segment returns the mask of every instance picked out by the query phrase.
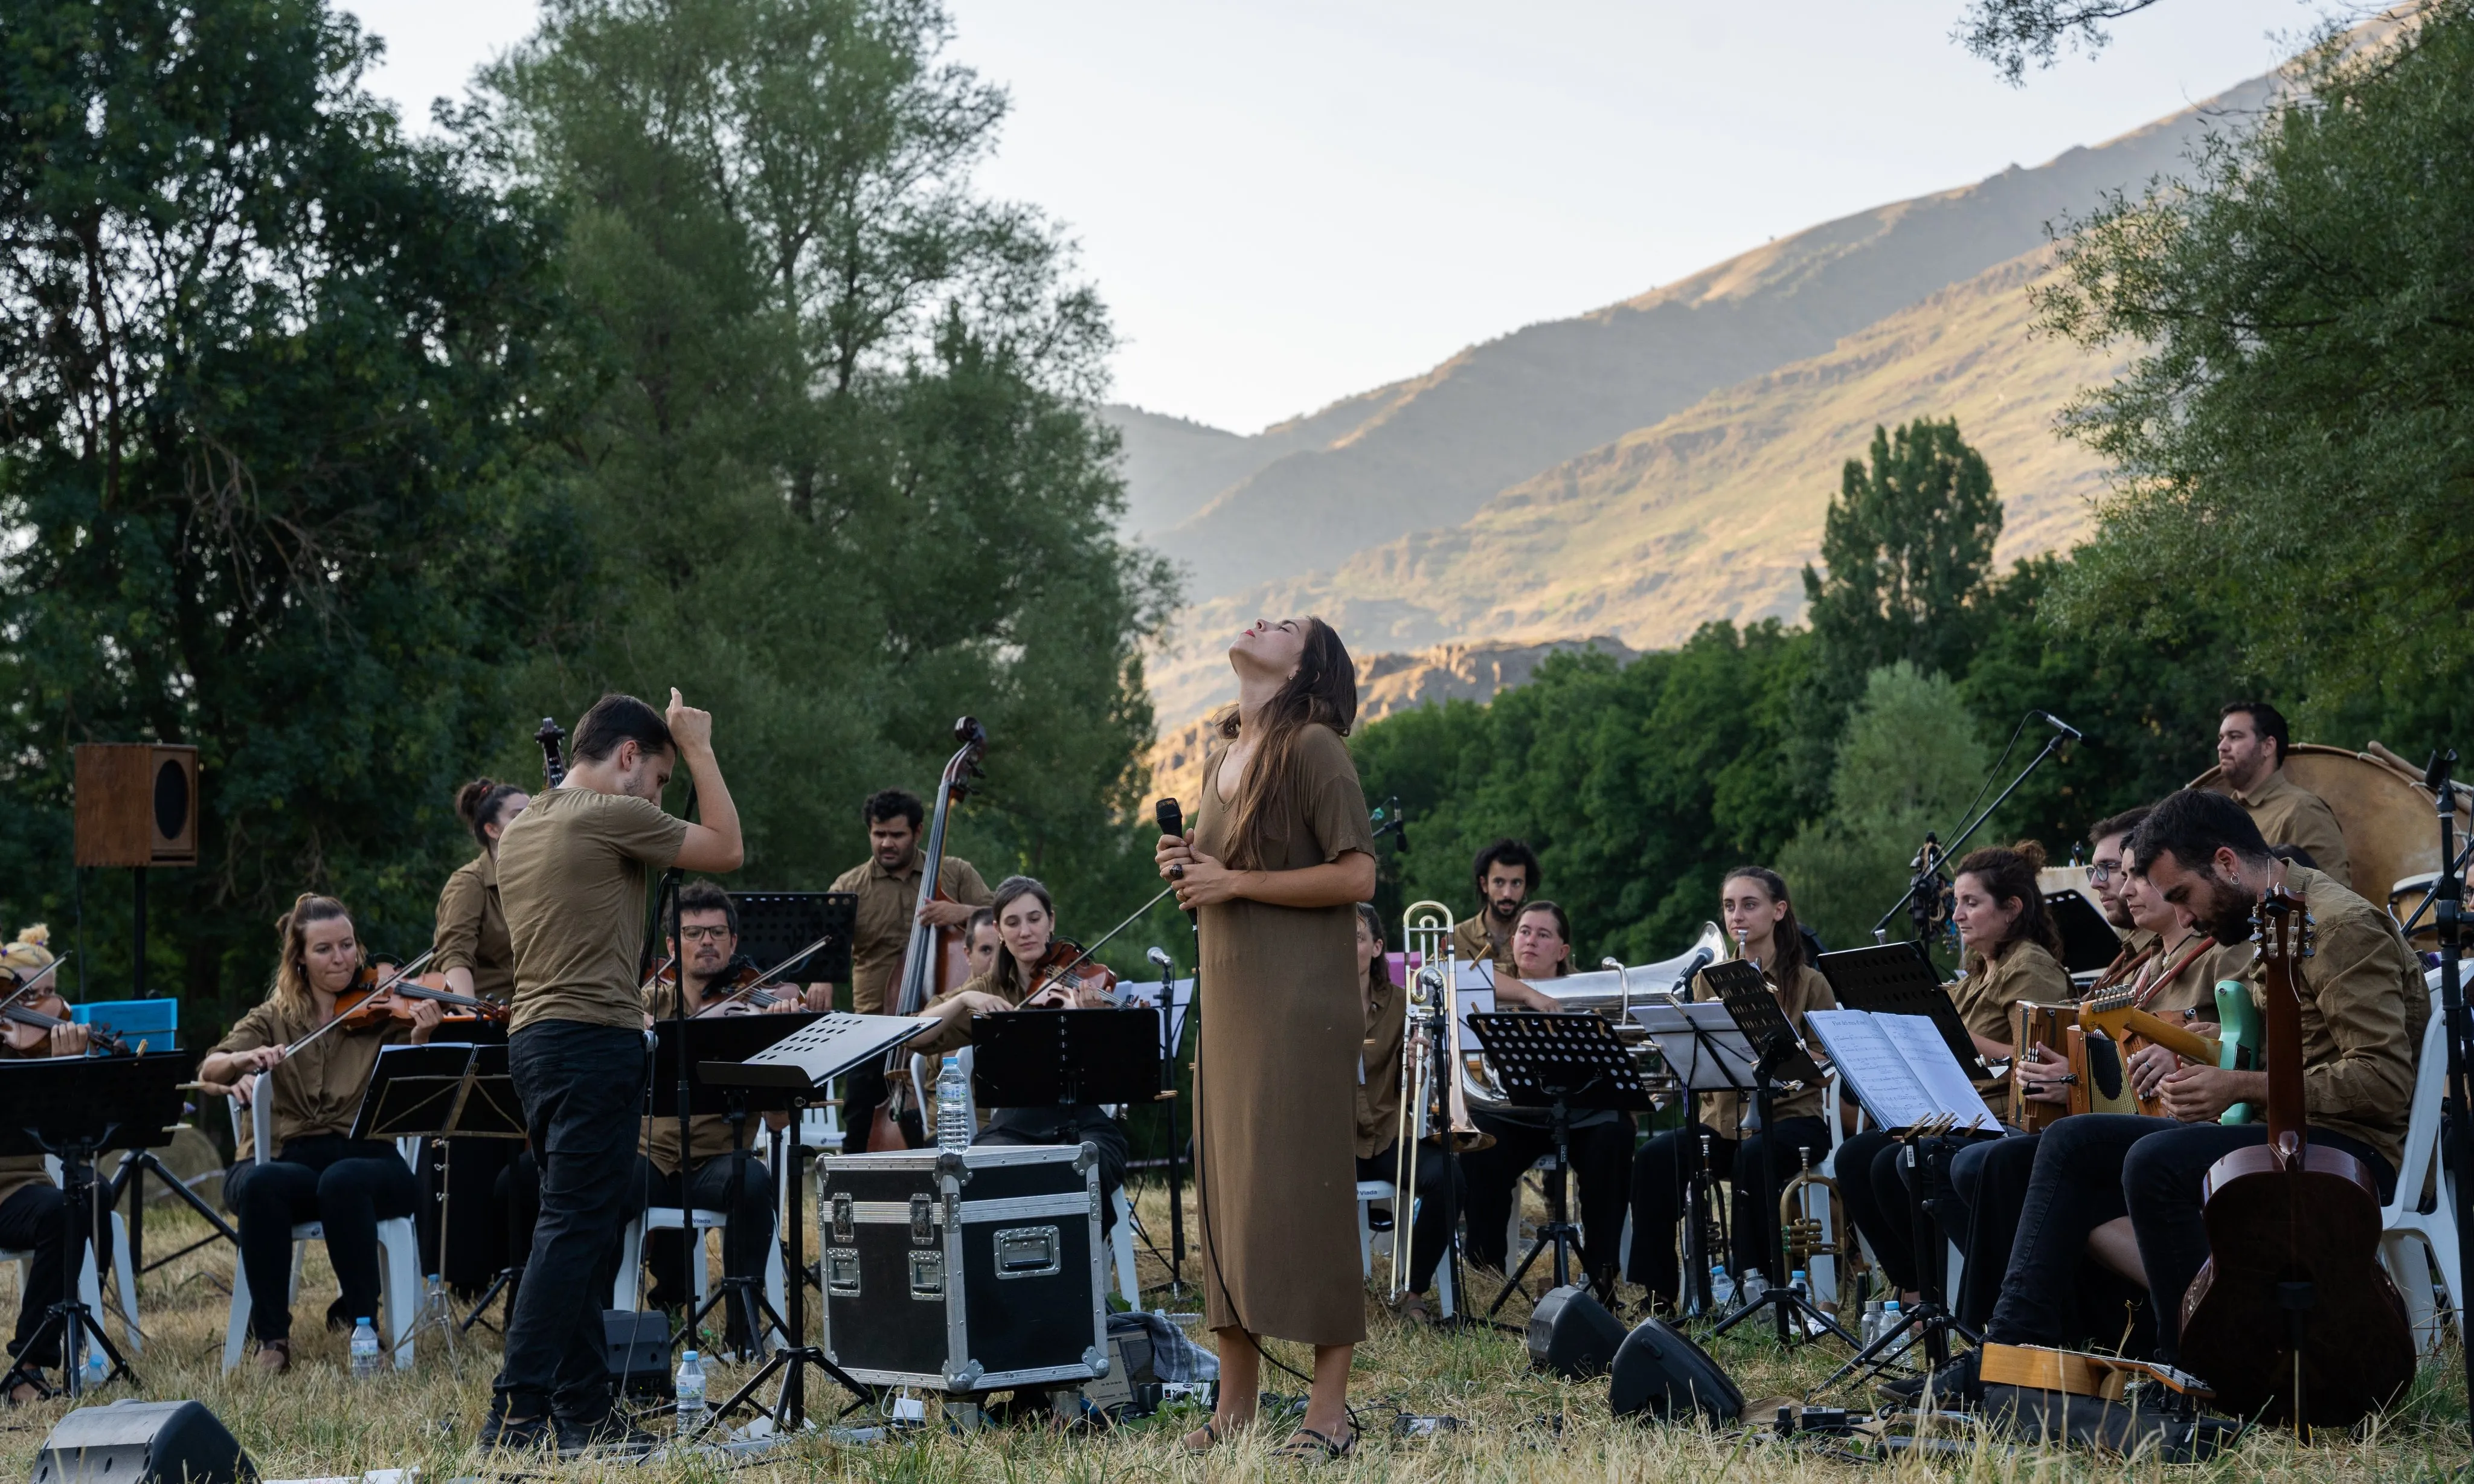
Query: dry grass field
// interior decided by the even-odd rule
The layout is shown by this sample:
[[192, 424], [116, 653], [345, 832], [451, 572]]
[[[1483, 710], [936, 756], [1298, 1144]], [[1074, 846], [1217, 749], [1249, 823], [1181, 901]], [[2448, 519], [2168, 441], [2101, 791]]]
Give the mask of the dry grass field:
[[[1288, 1474], [1297, 1467], [1267, 1456], [1285, 1431], [1267, 1427], [1201, 1458], [1180, 1455], [1176, 1440], [1194, 1417], [1176, 1409], [1102, 1433], [1059, 1433], [1035, 1424], [993, 1428], [972, 1436], [919, 1432], [869, 1446], [839, 1445], [821, 1433], [784, 1442], [760, 1455], [550, 1462], [480, 1455], [471, 1448], [497, 1363], [495, 1337], [478, 1327], [455, 1358], [425, 1341], [414, 1371], [357, 1383], [349, 1375], [344, 1335], [321, 1332], [316, 1323], [333, 1290], [322, 1252], [314, 1244], [296, 1311], [297, 1367], [281, 1378], [218, 1372], [233, 1250], [219, 1243], [148, 1276], [141, 1295], [147, 1346], [136, 1363], [145, 1398], [195, 1398], [215, 1410], [270, 1479], [331, 1478], [374, 1469], [418, 1467], [425, 1479], [634, 1477], [694, 1484], [728, 1477], [757, 1481], [879, 1480], [901, 1484], [1125, 1479], [1202, 1480]], [[2215, 1462], [2181, 1468], [2008, 1444], [1958, 1427], [1931, 1455], [1867, 1456], [1843, 1442], [1784, 1443], [1764, 1434], [1616, 1423], [1609, 1416], [1604, 1384], [1571, 1385], [1530, 1371], [1517, 1336], [1408, 1328], [1370, 1302], [1372, 1337], [1359, 1351], [1354, 1393], [1365, 1436], [1353, 1459], [1311, 1471], [1326, 1478], [1468, 1481], [1935, 1478], [2004, 1484], [2086, 1479], [2438, 1480], [2465, 1474], [2469, 1457], [2466, 1402], [2453, 1347], [2395, 1413], [2355, 1434], [2302, 1447], [2283, 1435], [2256, 1434]], [[1729, 1338], [1715, 1351], [1751, 1399], [1802, 1392], [1835, 1366], [1836, 1352], [1805, 1349], [1781, 1356], [1767, 1340]], [[0, 1420], [0, 1481], [26, 1478], [36, 1448], [66, 1403], [18, 1408]], [[193, 1217], [149, 1210], [148, 1248], [166, 1253], [205, 1229]], [[1393, 1437], [1399, 1413], [1449, 1415], [1465, 1425], [1432, 1438]], [[1140, 1202], [1150, 1229], [1166, 1233], [1165, 1200], [1152, 1191]], [[819, 1417], [842, 1403], [828, 1385], [810, 1392]], [[716, 1400], [745, 1373], [724, 1366], [712, 1378]], [[1146, 1280], [1166, 1278], [1165, 1265], [1145, 1255]], [[1274, 1353], [1302, 1365], [1298, 1347], [1274, 1346]], [[16, 1268], [0, 1268], [12, 1304]], [[1273, 1390], [1303, 1388], [1273, 1372]], [[131, 1395], [123, 1384], [95, 1399]], [[1814, 1400], [1870, 1405], [1843, 1396]]]

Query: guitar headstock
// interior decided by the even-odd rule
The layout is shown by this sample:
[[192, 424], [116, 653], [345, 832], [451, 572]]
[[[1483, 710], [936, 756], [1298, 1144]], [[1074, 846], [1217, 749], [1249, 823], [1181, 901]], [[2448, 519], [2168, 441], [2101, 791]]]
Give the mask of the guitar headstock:
[[2273, 867], [2270, 882], [2254, 912], [2252, 941], [2257, 944], [2261, 961], [2288, 967], [2314, 953], [2315, 920], [2304, 908], [2303, 900], [2291, 889], [2286, 881], [2287, 863], [2279, 859]]

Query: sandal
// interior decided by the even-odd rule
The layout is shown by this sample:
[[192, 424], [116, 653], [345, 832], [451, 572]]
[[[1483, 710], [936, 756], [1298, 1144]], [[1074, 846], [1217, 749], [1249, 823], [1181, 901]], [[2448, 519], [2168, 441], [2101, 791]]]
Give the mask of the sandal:
[[1301, 1425], [1278, 1448], [1273, 1450], [1273, 1456], [1301, 1462], [1332, 1462], [1344, 1460], [1351, 1454], [1359, 1440], [1359, 1434], [1352, 1429], [1345, 1442], [1335, 1442], [1323, 1433]]
[[[54, 1393], [39, 1370], [21, 1362], [12, 1366], [5, 1375], [0, 1375], [0, 1400], [12, 1407], [51, 1399]], [[20, 1399], [16, 1394], [20, 1387], [31, 1387], [35, 1393], [32, 1397]]]
[[1396, 1317], [1406, 1324], [1421, 1327], [1431, 1326], [1436, 1322], [1422, 1294], [1412, 1292], [1404, 1295], [1395, 1310]]
[[1191, 1441], [1195, 1434], [1189, 1433], [1181, 1443], [1181, 1451], [1190, 1454], [1198, 1454], [1211, 1450], [1225, 1440], [1225, 1436], [1217, 1426], [1216, 1418], [1207, 1418], [1197, 1430], [1201, 1436], [1202, 1441], [1199, 1443]]
[[[291, 1369], [292, 1357], [288, 1339], [260, 1340], [258, 1350], [258, 1368], [266, 1374], [279, 1375]], [[277, 1356], [277, 1360], [271, 1364], [264, 1358], [270, 1354]]]

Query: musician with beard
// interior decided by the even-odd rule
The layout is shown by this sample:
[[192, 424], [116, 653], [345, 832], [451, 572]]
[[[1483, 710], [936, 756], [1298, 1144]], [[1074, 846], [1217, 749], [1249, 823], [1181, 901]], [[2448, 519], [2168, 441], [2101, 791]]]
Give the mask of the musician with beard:
[[[2065, 1338], [2072, 1273], [2091, 1235], [2109, 1222], [2128, 1218], [2151, 1294], [2161, 1359], [2175, 1362], [2183, 1297], [2210, 1251], [2202, 1211], [2206, 1171], [2226, 1153], [2267, 1140], [2265, 1120], [2226, 1126], [2216, 1121], [2235, 1102], [2266, 1102], [2267, 1073], [2186, 1064], [2159, 1083], [2167, 1117], [2088, 1114], [2061, 1120], [2041, 1140], [2001, 1291], [1985, 1332], [1989, 1342], [2051, 1347]], [[2316, 924], [2316, 951], [2295, 965], [2303, 1047], [2305, 1116], [2311, 1141], [2362, 1159], [2386, 1199], [2392, 1196], [2430, 1004], [2420, 963], [2389, 915], [2320, 872], [2292, 865], [2284, 881]], [[2206, 791], [2182, 791], [2161, 802], [2132, 837], [2132, 864], [2164, 897], [2228, 946], [2249, 940], [2253, 912], [2279, 866], [2248, 813], [2236, 801]], [[1973, 1353], [1953, 1361], [1934, 1381], [1935, 1394], [1959, 1399], [1980, 1397]], [[2262, 965], [2248, 972], [2255, 998], [2261, 992]]]
[[2223, 791], [2244, 809], [2269, 846], [2290, 845], [2306, 852], [2314, 868], [2350, 890], [2350, 865], [2342, 831], [2331, 808], [2318, 796], [2292, 782], [2284, 770], [2290, 745], [2287, 720], [2273, 705], [2244, 699], [2223, 707], [2216, 750]]
[[1458, 920], [1453, 933], [1453, 957], [1463, 962], [1488, 961], [1502, 972], [1516, 973], [1512, 938], [1522, 903], [1537, 892], [1542, 884], [1541, 868], [1534, 850], [1524, 842], [1504, 837], [1479, 851], [1472, 868], [1482, 906], [1478, 914]]

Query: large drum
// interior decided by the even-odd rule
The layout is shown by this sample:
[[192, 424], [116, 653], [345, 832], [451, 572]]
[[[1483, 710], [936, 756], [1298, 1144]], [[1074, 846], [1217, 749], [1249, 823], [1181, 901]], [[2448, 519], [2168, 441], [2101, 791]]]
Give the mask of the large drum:
[[[2436, 796], [2421, 784], [2422, 771], [2374, 741], [2361, 753], [2317, 744], [2295, 744], [2283, 765], [2290, 781], [2320, 797], [2331, 809], [2344, 837], [2355, 892], [2373, 902], [2388, 902], [2401, 922], [2413, 914], [2440, 866]], [[2212, 768], [2190, 786], [2223, 791], [2219, 769]], [[2469, 811], [2460, 804], [2457, 827], [2462, 842], [2469, 826]]]

